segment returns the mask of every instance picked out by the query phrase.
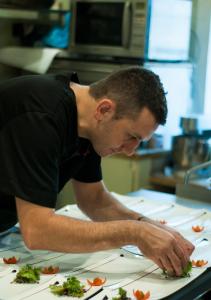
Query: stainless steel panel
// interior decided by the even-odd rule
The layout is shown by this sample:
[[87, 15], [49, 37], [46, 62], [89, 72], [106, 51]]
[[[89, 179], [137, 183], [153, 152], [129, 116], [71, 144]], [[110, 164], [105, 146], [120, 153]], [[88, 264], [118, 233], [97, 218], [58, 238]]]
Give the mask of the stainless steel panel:
[[[131, 4], [132, 9], [131, 20], [130, 20], [123, 26], [124, 30], [123, 34], [127, 35], [122, 39], [123, 44], [118, 46], [110, 46], [95, 44], [86, 44], [88, 45], [80, 44], [75, 42], [76, 24], [77, 23], [76, 16], [77, 2], [80, 2], [80, 0], [73, 0], [71, 4], [72, 6], [71, 38], [71, 44], [70, 42], [69, 52], [72, 54], [97, 55], [116, 57], [121, 57], [142, 58], [146, 57], [148, 49], [148, 39], [149, 17], [149, 11], [150, 1], [144, 0], [128, 0], [127, 3]], [[81, 2], [94, 3], [100, 3], [100, 0], [81, 0]], [[109, 0], [108, 3], [112, 3], [125, 2], [124, 0]], [[128, 32], [131, 32], [130, 39], [128, 39]]]
[[176, 187], [176, 196], [183, 198], [194, 199], [194, 200], [203, 201], [211, 203], [211, 190], [208, 189], [200, 186], [197, 186], [189, 184], [177, 184]]
[[129, 67], [129, 65], [125, 64], [121, 64], [101, 63], [82, 61], [80, 61], [64, 59], [55, 59], [52, 64], [48, 72], [49, 73], [56, 73], [64, 71], [74, 71], [78, 73], [79, 79], [82, 84], [89, 84], [96, 81], [101, 79], [108, 75], [112, 72], [121, 68]]

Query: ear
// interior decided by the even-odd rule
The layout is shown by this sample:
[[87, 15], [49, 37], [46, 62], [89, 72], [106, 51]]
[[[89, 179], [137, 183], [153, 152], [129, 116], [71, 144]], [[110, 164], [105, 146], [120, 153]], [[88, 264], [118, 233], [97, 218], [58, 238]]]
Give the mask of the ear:
[[112, 100], [108, 99], [102, 99], [98, 101], [97, 104], [95, 112], [95, 116], [96, 120], [100, 121], [103, 120], [112, 118], [115, 112], [115, 104]]

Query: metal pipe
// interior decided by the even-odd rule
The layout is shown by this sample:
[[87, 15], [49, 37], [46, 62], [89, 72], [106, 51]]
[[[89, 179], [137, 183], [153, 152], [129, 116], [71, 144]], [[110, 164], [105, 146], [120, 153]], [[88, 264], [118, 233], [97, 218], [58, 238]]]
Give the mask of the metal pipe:
[[184, 184], [188, 184], [189, 182], [189, 181], [191, 174], [200, 169], [207, 168], [205, 167], [211, 166], [211, 160], [209, 161], [208, 161], [199, 165], [198, 165], [194, 167], [193, 167], [186, 172], [184, 179]]

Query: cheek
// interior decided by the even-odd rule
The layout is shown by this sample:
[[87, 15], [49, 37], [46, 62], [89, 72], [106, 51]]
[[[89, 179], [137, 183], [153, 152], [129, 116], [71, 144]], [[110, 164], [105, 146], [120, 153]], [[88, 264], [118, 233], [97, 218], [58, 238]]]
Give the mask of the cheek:
[[101, 135], [99, 139], [102, 146], [106, 148], [113, 147], [113, 146], [116, 142], [116, 140], [114, 136], [113, 137], [112, 132], [105, 132], [105, 133]]

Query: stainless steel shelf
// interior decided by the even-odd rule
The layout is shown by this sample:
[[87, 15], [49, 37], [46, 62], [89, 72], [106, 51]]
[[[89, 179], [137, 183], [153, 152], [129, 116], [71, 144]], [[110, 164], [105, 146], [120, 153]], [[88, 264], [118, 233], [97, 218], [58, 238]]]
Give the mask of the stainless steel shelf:
[[68, 11], [64, 10], [31, 10], [7, 8], [1, 8], [0, 6], [0, 19], [2, 19], [14, 22], [19, 21], [21, 22], [34, 23], [48, 24], [64, 26], [64, 19], [65, 13]]

